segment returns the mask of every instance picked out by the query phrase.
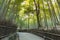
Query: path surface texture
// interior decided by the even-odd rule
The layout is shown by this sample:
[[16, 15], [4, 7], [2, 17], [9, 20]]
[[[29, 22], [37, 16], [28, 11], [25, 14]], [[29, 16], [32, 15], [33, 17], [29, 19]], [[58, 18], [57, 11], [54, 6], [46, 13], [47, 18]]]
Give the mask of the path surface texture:
[[44, 39], [38, 36], [31, 33], [19, 32], [18, 31], [19, 39], [20, 40], [44, 40]]

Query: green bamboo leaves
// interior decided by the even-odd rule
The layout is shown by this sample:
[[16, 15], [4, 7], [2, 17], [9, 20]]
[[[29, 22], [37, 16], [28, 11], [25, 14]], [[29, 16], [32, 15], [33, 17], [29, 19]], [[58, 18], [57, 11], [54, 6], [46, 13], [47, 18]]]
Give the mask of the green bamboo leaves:
[[16, 22], [19, 27], [20, 25], [20, 28], [29, 28], [27, 29], [32, 28], [38, 28], [39, 29], [43, 27], [48, 29], [50, 26], [51, 28], [51, 26], [56, 28], [57, 24], [60, 24], [60, 0], [7, 0], [9, 1], [5, 0], [1, 0], [3, 1], [0, 1], [0, 10], [1, 8], [0, 13], [0, 18], [3, 19], [10, 20]]

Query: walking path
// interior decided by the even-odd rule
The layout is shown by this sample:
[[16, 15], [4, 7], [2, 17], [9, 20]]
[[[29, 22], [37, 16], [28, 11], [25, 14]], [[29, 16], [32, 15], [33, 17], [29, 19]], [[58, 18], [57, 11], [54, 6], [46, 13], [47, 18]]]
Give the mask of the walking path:
[[44, 40], [44, 39], [38, 36], [31, 33], [19, 32], [18, 31], [19, 36], [19, 40]]

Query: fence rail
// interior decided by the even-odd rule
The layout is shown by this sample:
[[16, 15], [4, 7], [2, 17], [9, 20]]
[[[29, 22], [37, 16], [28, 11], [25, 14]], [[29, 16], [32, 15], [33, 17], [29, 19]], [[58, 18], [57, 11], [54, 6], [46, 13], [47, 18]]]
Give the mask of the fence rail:
[[9, 27], [0, 25], [0, 38], [2, 38], [8, 36], [8, 35], [13, 33], [16, 32], [16, 27]]
[[44, 38], [46, 40], [60, 40], [60, 34], [58, 34], [47, 32], [42, 30], [38, 30], [34, 29], [36, 30], [19, 30], [22, 32], [29, 32], [37, 35]]

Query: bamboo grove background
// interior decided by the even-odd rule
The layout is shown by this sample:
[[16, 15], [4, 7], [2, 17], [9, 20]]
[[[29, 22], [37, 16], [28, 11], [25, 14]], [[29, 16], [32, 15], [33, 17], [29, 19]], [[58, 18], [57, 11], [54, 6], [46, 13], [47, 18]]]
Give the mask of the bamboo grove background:
[[9, 21], [17, 24], [18, 26], [18, 28], [23, 29], [46, 29], [46, 30], [55, 28], [55, 29], [59, 28], [60, 24], [60, 0], [0, 0], [0, 21], [4, 20], [2, 21], [8, 21], [9, 19]]

